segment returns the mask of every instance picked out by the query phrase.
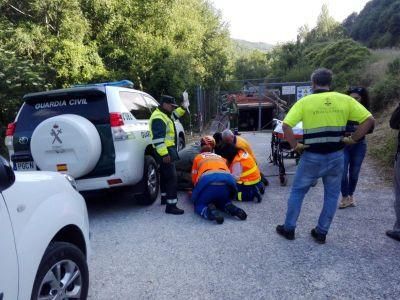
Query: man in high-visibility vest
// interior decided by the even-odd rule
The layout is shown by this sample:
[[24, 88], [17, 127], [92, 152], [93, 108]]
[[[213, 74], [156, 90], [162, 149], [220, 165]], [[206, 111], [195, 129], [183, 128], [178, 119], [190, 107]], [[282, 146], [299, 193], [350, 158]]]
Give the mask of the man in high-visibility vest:
[[216, 221], [219, 225], [225, 221], [220, 211], [224, 211], [233, 216], [237, 217], [241, 220], [245, 220], [248, 216], [243, 210], [233, 205], [231, 199], [234, 199], [236, 195], [236, 183], [227, 166], [225, 159], [218, 155], [211, 152], [216, 144], [212, 136], [206, 136], [201, 139], [201, 153], [196, 156], [193, 162], [192, 171], [192, 179], [194, 187], [191, 198], [194, 203], [195, 212], [204, 218], [209, 220]]
[[[324, 204], [316, 227], [311, 230], [311, 235], [315, 241], [321, 244], [325, 243], [326, 237], [337, 208], [337, 204], [341, 188], [341, 180], [344, 167], [344, 158], [343, 149], [346, 144], [354, 144], [362, 138], [371, 128], [374, 124], [374, 119], [369, 111], [357, 101], [350, 96], [330, 91], [330, 87], [332, 79], [332, 71], [325, 69], [318, 69], [312, 74], [311, 79], [313, 87], [313, 94], [304, 97], [294, 104], [283, 121], [283, 129], [285, 138], [294, 150], [300, 153], [304, 152], [300, 159], [293, 182], [288, 204], [285, 223], [276, 227], [277, 233], [290, 240], [295, 239], [295, 230], [297, 221], [305, 195], [318, 178], [322, 177], [324, 188]], [[297, 141], [291, 128], [303, 121], [303, 138], [304, 144]], [[344, 137], [347, 121], [354, 121], [360, 124], [356, 131], [349, 137]]]
[[[257, 161], [256, 157], [249, 142], [244, 138], [240, 136], [234, 135], [234, 133], [229, 129], [225, 129], [222, 133], [222, 141], [226, 143], [234, 144], [236, 147], [243, 150], [252, 156], [255, 161]], [[269, 183], [265, 176], [260, 171], [261, 179], [261, 180], [266, 187]]]
[[166, 204], [165, 213], [179, 215], [185, 212], [177, 207], [177, 176], [174, 162], [179, 159], [177, 148], [177, 138], [174, 120], [184, 116], [187, 106], [178, 107], [173, 97], [165, 95], [162, 95], [160, 101], [160, 105], [152, 114], [149, 121], [150, 130], [153, 146], [156, 151], [156, 159], [160, 165], [160, 178], [161, 200], [161, 204]]
[[229, 168], [232, 174], [236, 181], [237, 185], [238, 192], [237, 196], [237, 200], [242, 201], [252, 201], [257, 200], [257, 202], [262, 202], [262, 195], [264, 192], [264, 186], [261, 180], [261, 176], [260, 171], [258, 167], [254, 158], [248, 153], [243, 150], [236, 147], [232, 144], [223, 144], [221, 147], [220, 152], [223, 157], [227, 159]]

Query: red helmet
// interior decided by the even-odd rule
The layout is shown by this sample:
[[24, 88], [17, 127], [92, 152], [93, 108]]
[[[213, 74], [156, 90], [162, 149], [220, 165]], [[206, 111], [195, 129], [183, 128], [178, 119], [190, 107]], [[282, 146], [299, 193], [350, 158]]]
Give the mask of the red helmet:
[[201, 146], [206, 146], [204, 145], [210, 146], [213, 150], [215, 146], [216, 145], [215, 140], [212, 136], [207, 135], [207, 136], [202, 137], [200, 141]]

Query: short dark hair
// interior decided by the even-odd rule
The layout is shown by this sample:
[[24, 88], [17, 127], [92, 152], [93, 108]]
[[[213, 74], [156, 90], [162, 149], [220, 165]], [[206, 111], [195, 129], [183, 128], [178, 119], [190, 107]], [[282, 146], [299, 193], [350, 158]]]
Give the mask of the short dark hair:
[[217, 153], [223, 157], [223, 158], [227, 159], [228, 163], [231, 163], [237, 154], [239, 150], [235, 145], [226, 143], [222, 143], [222, 144], [219, 148], [219, 153]]
[[363, 87], [351, 87], [347, 90], [347, 94], [349, 95], [355, 93], [353, 94], [358, 94], [361, 98], [360, 102], [365, 108], [369, 109], [370, 107], [370, 103], [369, 94], [367, 89]]
[[319, 68], [313, 72], [311, 76], [311, 80], [315, 85], [322, 86], [330, 86], [332, 81], [332, 78], [333, 74], [331, 70], [324, 68]]

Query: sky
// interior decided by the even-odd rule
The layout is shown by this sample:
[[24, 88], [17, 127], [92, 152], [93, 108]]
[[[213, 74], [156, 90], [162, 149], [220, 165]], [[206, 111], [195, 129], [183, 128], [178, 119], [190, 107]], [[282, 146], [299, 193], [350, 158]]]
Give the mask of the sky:
[[213, 4], [221, 13], [224, 22], [228, 23], [232, 38], [242, 39], [254, 42], [264, 42], [274, 44], [294, 40], [296, 39], [298, 28], [307, 23], [310, 29], [314, 27], [321, 10], [322, 4], [327, 3], [330, 14], [338, 21], [342, 21], [353, 12], [359, 12], [369, 0], [245, 0], [210, 0]]

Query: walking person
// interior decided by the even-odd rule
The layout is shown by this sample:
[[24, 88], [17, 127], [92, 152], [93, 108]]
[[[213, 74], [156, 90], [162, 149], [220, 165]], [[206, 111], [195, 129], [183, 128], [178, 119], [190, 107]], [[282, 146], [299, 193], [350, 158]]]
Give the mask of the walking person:
[[[290, 195], [284, 224], [276, 227], [277, 233], [290, 240], [295, 239], [295, 230], [304, 197], [315, 181], [321, 177], [324, 185], [324, 204], [316, 227], [310, 231], [312, 236], [318, 243], [325, 243], [326, 237], [337, 208], [337, 204], [340, 192], [344, 161], [343, 156], [343, 149], [345, 144], [355, 144], [374, 126], [374, 120], [370, 112], [353, 98], [346, 95], [329, 91], [332, 80], [332, 71], [322, 68], [313, 72], [311, 79], [314, 92], [295, 103], [288, 113], [283, 122], [283, 129], [286, 139], [294, 150], [302, 154], [294, 179]], [[292, 128], [301, 121], [303, 122], [303, 144], [296, 141]], [[344, 137], [346, 125], [349, 120], [358, 122], [360, 124], [355, 132], [349, 137]]]
[[160, 101], [160, 105], [152, 114], [149, 121], [150, 130], [153, 146], [156, 151], [156, 159], [160, 165], [160, 178], [161, 200], [161, 204], [166, 205], [165, 213], [170, 214], [179, 215], [184, 213], [184, 210], [177, 208], [177, 175], [174, 162], [179, 159], [177, 148], [177, 138], [174, 120], [183, 116], [187, 107], [184, 103], [180, 108], [176, 103], [174, 98], [167, 95], [162, 95]]
[[[364, 137], [353, 145], [347, 145], [344, 149], [344, 170], [342, 178], [341, 187], [342, 198], [338, 208], [343, 209], [349, 207], [356, 207], [356, 202], [353, 196], [357, 185], [362, 163], [365, 157], [367, 149], [367, 145], [365, 137]], [[353, 87], [348, 90], [347, 94], [362, 104], [365, 108], [369, 109], [369, 97], [367, 89], [362, 87]], [[349, 136], [357, 130], [358, 123], [353, 121], [348, 121], [345, 135]]]
[[[395, 196], [394, 207], [396, 219], [395, 223], [392, 230], [386, 231], [386, 235], [395, 240], [400, 241], [400, 130], [398, 136], [398, 140], [397, 151], [395, 158], [394, 173], [394, 190]], [[390, 121], [390, 128], [398, 130], [400, 129], [400, 103], [396, 110], [392, 114]]]
[[224, 216], [219, 212], [223, 211], [242, 220], [246, 220], [247, 215], [243, 210], [235, 206], [232, 201], [236, 196], [236, 183], [228, 168], [225, 159], [218, 155], [212, 152], [216, 144], [212, 136], [206, 136], [201, 139], [201, 153], [196, 156], [193, 162], [192, 173], [192, 178], [194, 187], [191, 198], [194, 203], [195, 212], [204, 218], [213, 221], [215, 220], [218, 224], [224, 223]]

